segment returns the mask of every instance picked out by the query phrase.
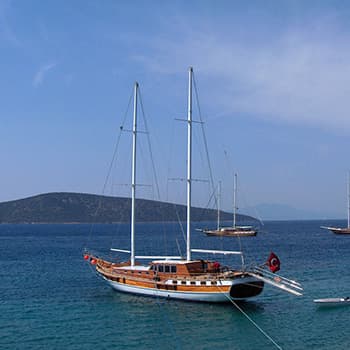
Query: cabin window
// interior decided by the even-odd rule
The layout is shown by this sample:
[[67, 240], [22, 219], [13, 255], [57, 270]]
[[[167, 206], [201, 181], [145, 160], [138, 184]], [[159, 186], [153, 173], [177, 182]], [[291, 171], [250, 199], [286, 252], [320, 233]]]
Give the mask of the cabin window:
[[200, 284], [202, 285], [206, 285], [206, 281], [201, 281]]
[[191, 285], [195, 285], [197, 283], [195, 281], [191, 281], [190, 283]]
[[155, 268], [155, 266], [153, 265], [151, 265], [150, 270], [154, 270]]
[[170, 266], [168, 265], [163, 266], [165, 267], [165, 272], [168, 273], [170, 272]]
[[186, 281], [181, 281], [181, 284], [185, 285], [186, 283]]
[[177, 268], [176, 265], [172, 265], [174, 266], [170, 266], [171, 272], [172, 273], [176, 273], [177, 272]]
[[158, 265], [158, 271], [160, 272], [164, 272], [164, 266], [162, 265]]

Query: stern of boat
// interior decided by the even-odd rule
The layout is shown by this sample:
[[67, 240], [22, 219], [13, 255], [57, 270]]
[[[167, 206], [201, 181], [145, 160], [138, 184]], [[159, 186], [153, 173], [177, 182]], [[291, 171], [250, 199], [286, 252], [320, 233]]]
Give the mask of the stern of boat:
[[230, 289], [230, 297], [234, 300], [243, 300], [254, 297], [260, 294], [263, 290], [264, 286], [264, 282], [254, 277], [247, 274], [243, 274], [234, 279]]

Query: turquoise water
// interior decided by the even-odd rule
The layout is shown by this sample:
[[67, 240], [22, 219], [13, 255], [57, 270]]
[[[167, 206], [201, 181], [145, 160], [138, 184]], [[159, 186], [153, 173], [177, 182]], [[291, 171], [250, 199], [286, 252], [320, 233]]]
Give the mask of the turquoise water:
[[[219, 305], [174, 301], [123, 294], [113, 291], [99, 278], [82, 258], [82, 248], [87, 244], [97, 250], [109, 249], [112, 243], [117, 248], [129, 248], [127, 226], [95, 225], [90, 236], [91, 227], [87, 225], [0, 225], [0, 349], [222, 349], [272, 349], [277, 347], [264, 336], [232, 305]], [[239, 304], [243, 310], [284, 349], [350, 349], [350, 341], [347, 328], [350, 317], [350, 307], [323, 309], [317, 308], [311, 301], [315, 298], [350, 295], [350, 236], [338, 236], [318, 228], [326, 222], [307, 221], [303, 222], [267, 222], [259, 236], [240, 240], [248, 262], [264, 262], [272, 249], [281, 259], [281, 275], [296, 279], [303, 284], [306, 293], [301, 297], [296, 297], [267, 286], [262, 294], [254, 301]], [[140, 253], [161, 253], [160, 246], [167, 245], [167, 254], [176, 253], [176, 238], [182, 250], [184, 246], [182, 236], [173, 224], [148, 224], [138, 226], [139, 236], [137, 247]], [[193, 237], [193, 247], [236, 249], [239, 242], [235, 239], [208, 238], [195, 231]]]

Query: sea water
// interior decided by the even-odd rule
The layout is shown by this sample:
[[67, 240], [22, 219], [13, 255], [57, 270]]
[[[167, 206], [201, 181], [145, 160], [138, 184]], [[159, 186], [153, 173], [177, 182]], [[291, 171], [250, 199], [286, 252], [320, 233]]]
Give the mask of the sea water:
[[[102, 254], [110, 254], [109, 247], [125, 249], [130, 247], [127, 225], [0, 225], [0, 349], [192, 349], [271, 349], [279, 347], [285, 349], [350, 349], [348, 326], [350, 319], [350, 307], [320, 308], [313, 303], [314, 298], [350, 296], [350, 235], [336, 235], [320, 228], [326, 222], [310, 221], [267, 222], [257, 236], [239, 239], [208, 237], [194, 230], [192, 234], [192, 248], [229, 249], [243, 249], [246, 264], [263, 264], [271, 251], [275, 252], [281, 260], [281, 275], [298, 280], [304, 288], [304, 296], [297, 297], [268, 286], [255, 300], [238, 304], [248, 317], [268, 335], [271, 339], [258, 330], [254, 324], [232, 304], [223, 305], [187, 302], [138, 296], [115, 292], [100, 278], [96, 275], [93, 269], [82, 257], [82, 250], [86, 245]], [[183, 254], [185, 249], [183, 233], [176, 224], [141, 224], [137, 226], [138, 237], [136, 247], [138, 254]], [[223, 258], [215, 257], [223, 264], [241, 264], [237, 257]], [[345, 225], [344, 221], [331, 223]]]

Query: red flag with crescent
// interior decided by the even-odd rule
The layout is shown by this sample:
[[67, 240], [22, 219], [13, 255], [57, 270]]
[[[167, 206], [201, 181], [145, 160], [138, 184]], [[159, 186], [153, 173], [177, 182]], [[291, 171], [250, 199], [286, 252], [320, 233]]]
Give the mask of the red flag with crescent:
[[274, 273], [280, 270], [280, 261], [277, 255], [272, 252], [271, 252], [267, 261], [267, 264], [270, 270]]

